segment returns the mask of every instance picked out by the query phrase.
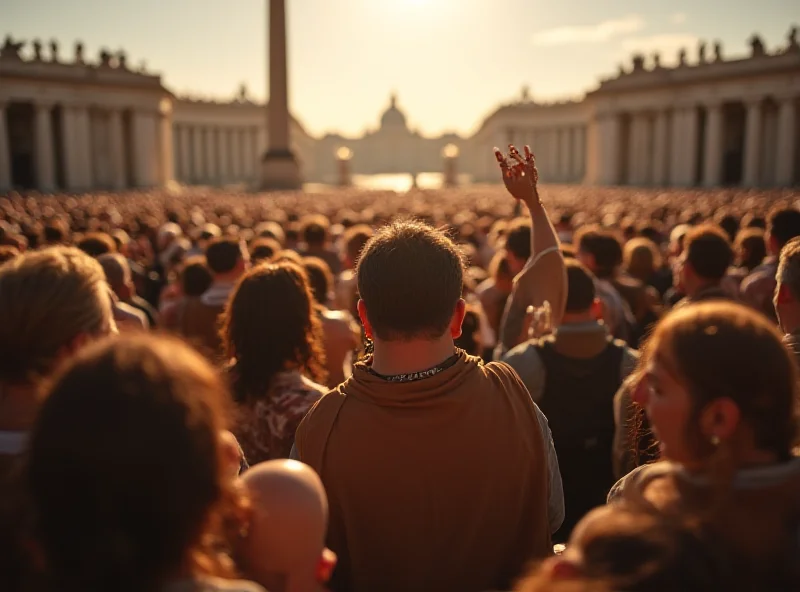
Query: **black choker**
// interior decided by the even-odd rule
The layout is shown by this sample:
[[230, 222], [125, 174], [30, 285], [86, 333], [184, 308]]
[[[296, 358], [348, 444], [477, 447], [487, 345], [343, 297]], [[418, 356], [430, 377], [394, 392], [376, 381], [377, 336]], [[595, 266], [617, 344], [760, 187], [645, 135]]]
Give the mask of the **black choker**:
[[429, 369], [417, 372], [394, 375], [383, 375], [374, 371], [371, 366], [367, 367], [368, 371], [375, 376], [385, 381], [399, 383], [412, 382], [428, 378], [434, 376], [451, 367], [456, 363], [459, 358], [459, 353], [457, 352], [439, 365]]

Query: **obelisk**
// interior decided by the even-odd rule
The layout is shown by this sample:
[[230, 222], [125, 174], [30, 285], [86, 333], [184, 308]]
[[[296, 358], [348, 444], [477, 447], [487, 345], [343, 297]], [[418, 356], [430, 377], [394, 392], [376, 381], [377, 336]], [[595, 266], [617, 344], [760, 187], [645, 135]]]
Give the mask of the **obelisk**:
[[302, 182], [298, 163], [290, 147], [290, 119], [288, 103], [287, 45], [285, 0], [269, 0], [268, 19], [269, 41], [269, 97], [266, 111], [268, 139], [268, 146], [262, 160], [262, 189], [297, 189], [301, 187]]

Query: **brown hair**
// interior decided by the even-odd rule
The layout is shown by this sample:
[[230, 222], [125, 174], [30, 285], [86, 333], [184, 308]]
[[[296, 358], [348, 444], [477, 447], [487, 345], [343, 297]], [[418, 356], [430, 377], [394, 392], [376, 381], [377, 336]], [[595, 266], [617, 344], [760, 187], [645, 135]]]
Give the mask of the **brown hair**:
[[765, 237], [765, 233], [762, 229], [756, 228], [746, 228], [738, 233], [734, 245], [737, 252], [741, 252], [742, 257], [741, 264], [750, 271], [756, 267], [761, 264], [767, 253]]
[[360, 255], [367, 242], [373, 235], [373, 231], [371, 227], [365, 224], [358, 224], [346, 230], [342, 238], [342, 242], [344, 246], [347, 257], [353, 265], [357, 264]]
[[322, 259], [315, 257], [303, 257], [303, 267], [307, 274], [315, 301], [319, 304], [326, 305], [329, 300], [329, 294], [334, 282], [333, 275], [327, 263]]
[[414, 221], [396, 221], [381, 228], [365, 246], [357, 267], [358, 291], [365, 304], [368, 318], [376, 336], [384, 340], [401, 340], [419, 337], [432, 339], [441, 337], [447, 329], [461, 295], [464, 271], [464, 265], [461, 253], [453, 242], [442, 233], [425, 224]]
[[628, 273], [633, 277], [645, 282], [647, 282], [655, 271], [661, 267], [662, 261], [657, 245], [649, 239], [642, 237], [637, 237], [627, 242], [624, 247], [623, 252], [623, 264]]
[[288, 261], [275, 264], [262, 264], [248, 271], [239, 281], [230, 297], [222, 319], [221, 337], [227, 357], [235, 360], [231, 369], [235, 394], [238, 400], [265, 397], [274, 374], [291, 367], [297, 367], [315, 381], [324, 382], [326, 375], [321, 322], [314, 309], [314, 302], [307, 277], [302, 268]]
[[567, 298], [565, 311], [571, 313], [579, 313], [588, 311], [591, 308], [596, 296], [595, 279], [593, 274], [584, 266], [576, 260], [568, 258], [565, 262], [567, 277]]
[[205, 252], [207, 264], [210, 270], [215, 274], [221, 274], [231, 272], [236, 266], [239, 261], [243, 258], [242, 245], [238, 239], [227, 237], [221, 237], [211, 241], [207, 247]]
[[109, 331], [113, 324], [111, 309], [110, 291], [100, 264], [89, 256], [75, 248], [58, 246], [23, 254], [0, 266], [0, 382], [12, 384], [34, 383], [50, 373], [61, 349], [80, 334], [98, 335]]
[[642, 360], [643, 365], [654, 356], [667, 354], [664, 364], [675, 363], [671, 371], [683, 382], [691, 397], [693, 410], [687, 438], [698, 457], [711, 455], [713, 446], [703, 438], [697, 423], [700, 414], [707, 404], [719, 397], [728, 397], [739, 407], [742, 421], [751, 428], [757, 449], [776, 454], [781, 461], [789, 460], [796, 428], [794, 405], [798, 394], [797, 373], [794, 360], [782, 341], [782, 336], [766, 318], [747, 307], [733, 303], [716, 301], [683, 307], [672, 312], [659, 323], [647, 344]]
[[102, 232], [93, 232], [85, 235], [76, 245], [80, 250], [93, 257], [97, 257], [104, 254], [117, 252], [117, 248], [116, 243], [112, 237], [106, 233]]
[[156, 590], [188, 563], [194, 575], [230, 575], [233, 567], [222, 550], [225, 524], [244, 506], [229, 475], [222, 433], [227, 427], [229, 397], [220, 378], [204, 359], [179, 340], [137, 334], [124, 339], [110, 339], [85, 348], [52, 382], [31, 437], [28, 482], [36, 514], [35, 534], [42, 545], [53, 588], [68, 591], [113, 589], [123, 591]]
[[[671, 516], [667, 518], [654, 511], [616, 506], [598, 509], [588, 515], [577, 527], [569, 543], [580, 548], [581, 562], [578, 567], [584, 587], [572, 588], [565, 586], [563, 590], [624, 590], [634, 592], [703, 592], [714, 589], [727, 590], [726, 584], [730, 566], [727, 556], [708, 540], [698, 527], [689, 521]], [[562, 589], [552, 586], [554, 580], [540, 569], [517, 587], [517, 592], [540, 592]]]
[[702, 278], [710, 280], [719, 280], [723, 278], [733, 259], [733, 252], [727, 235], [720, 227], [710, 224], [706, 224], [691, 229], [687, 234], [684, 240], [684, 251], [686, 255], [686, 261], [690, 263], [695, 273]]
[[200, 296], [209, 289], [213, 282], [213, 278], [204, 256], [198, 255], [187, 258], [183, 263], [179, 273], [179, 279], [184, 295], [191, 297], [196, 296]]

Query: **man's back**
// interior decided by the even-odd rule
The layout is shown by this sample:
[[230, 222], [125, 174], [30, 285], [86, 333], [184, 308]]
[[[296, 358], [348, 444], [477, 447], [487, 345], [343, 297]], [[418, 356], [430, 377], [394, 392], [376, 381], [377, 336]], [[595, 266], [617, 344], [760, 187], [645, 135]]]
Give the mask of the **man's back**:
[[300, 459], [319, 471], [329, 496], [331, 513], [329, 545], [340, 557], [332, 589], [362, 591], [509, 589], [531, 559], [542, 558], [551, 551], [547, 510], [548, 477], [542, 438], [531, 399], [515, 373], [505, 364], [483, 364], [461, 352], [446, 363], [446, 368], [431, 376], [409, 382], [396, 382], [374, 374], [367, 364], [357, 364], [353, 377], [325, 397], [312, 409], [299, 427], [296, 440]]

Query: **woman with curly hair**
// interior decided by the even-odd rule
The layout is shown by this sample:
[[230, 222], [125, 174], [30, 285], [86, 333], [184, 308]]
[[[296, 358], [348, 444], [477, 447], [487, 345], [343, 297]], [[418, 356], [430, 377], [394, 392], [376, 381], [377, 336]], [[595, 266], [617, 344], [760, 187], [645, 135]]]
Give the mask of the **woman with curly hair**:
[[325, 381], [325, 361], [321, 323], [314, 310], [314, 302], [307, 277], [302, 268], [294, 263], [284, 261], [274, 264], [257, 266], [245, 274], [234, 289], [224, 314], [221, 335], [227, 358], [231, 361], [229, 369], [235, 398], [238, 404], [235, 431], [250, 464], [289, 456], [294, 440], [295, 430], [307, 411], [328, 389], [320, 384]]

